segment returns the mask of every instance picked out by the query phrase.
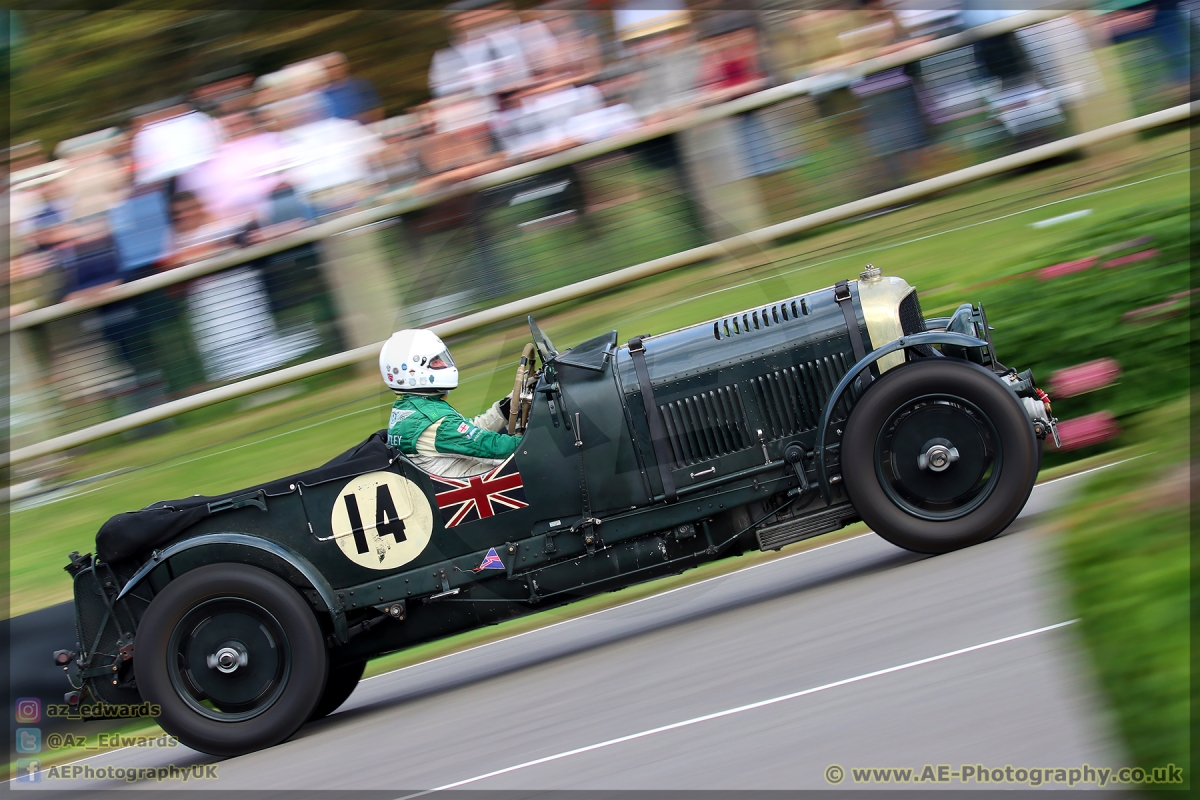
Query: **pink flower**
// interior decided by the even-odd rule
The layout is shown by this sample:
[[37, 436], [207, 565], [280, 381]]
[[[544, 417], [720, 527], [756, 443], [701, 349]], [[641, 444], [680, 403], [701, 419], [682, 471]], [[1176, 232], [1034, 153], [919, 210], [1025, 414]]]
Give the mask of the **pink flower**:
[[1069, 397], [1100, 389], [1113, 383], [1121, 372], [1118, 362], [1110, 358], [1103, 358], [1059, 370], [1052, 374], [1049, 381], [1055, 396]]
[[1159, 251], [1156, 249], [1148, 249], [1131, 254], [1106, 261], [1102, 266], [1106, 268], [1110, 268], [1117, 267], [1150, 259], [1158, 255]]
[[1177, 300], [1172, 299], [1166, 301], [1126, 312], [1122, 316], [1123, 321], [1130, 323], [1148, 322], [1173, 316], [1181, 310]]
[[1114, 438], [1119, 434], [1120, 428], [1110, 411], [1099, 411], [1084, 416], [1063, 421], [1058, 424], [1058, 430], [1062, 445], [1060, 449], [1064, 451], [1082, 448]]
[[1065, 262], [1039, 269], [1037, 273], [1040, 280], [1048, 280], [1088, 269], [1098, 261], [1098, 257], [1090, 257], [1073, 261]]

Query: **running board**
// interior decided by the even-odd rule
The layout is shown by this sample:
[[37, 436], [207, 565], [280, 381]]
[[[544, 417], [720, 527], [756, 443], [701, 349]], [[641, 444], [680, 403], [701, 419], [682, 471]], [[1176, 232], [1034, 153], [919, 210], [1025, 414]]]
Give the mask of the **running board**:
[[844, 503], [795, 519], [757, 529], [757, 534], [760, 550], [778, 550], [784, 546], [839, 529], [850, 523], [859, 519], [859, 515], [849, 503]]

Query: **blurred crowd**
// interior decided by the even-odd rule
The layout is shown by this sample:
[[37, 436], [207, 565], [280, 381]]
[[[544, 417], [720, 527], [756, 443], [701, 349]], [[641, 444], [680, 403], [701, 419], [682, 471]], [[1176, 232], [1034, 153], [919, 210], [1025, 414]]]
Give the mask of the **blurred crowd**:
[[[609, 12], [582, 12], [566, 0], [519, 12], [506, 0], [459, 0], [443, 10], [450, 45], [434, 54], [428, 71], [429, 101], [387, 118], [375, 87], [357, 75], [343, 53], [328, 53], [265, 75], [236, 74], [128, 113], [127, 124], [57, 143], [50, 160], [37, 141], [11, 148], [11, 314], [103, 291], [109, 287], [293, 232], [316, 221], [387, 199], [418, 196], [500, 168], [651, 126], [798, 77], [837, 73], [852, 64], [1015, 13], [975, 10], [972, 1], [939, 11], [896, 10], [882, 0], [863, 0], [857, 10], [759, 12], [709, 10], [704, 3], [661, 0], [649, 5], [618, 4]], [[847, 87], [865, 120], [865, 139], [891, 189], [930, 143], [929, 125], [941, 121], [917, 70], [902, 66], [856, 80]], [[1011, 33], [975, 44], [975, 58], [1003, 121], [1004, 104], [1058, 119], [1058, 101], [1031, 77], [1030, 56]], [[1105, 16], [1111, 40], [1136, 34], [1156, 37], [1174, 83], [1187, 84], [1187, 22], [1172, 0], [1162, 0]], [[747, 175], [763, 175], [787, 166], [784, 149], [756, 110], [735, 116], [733, 152]]]

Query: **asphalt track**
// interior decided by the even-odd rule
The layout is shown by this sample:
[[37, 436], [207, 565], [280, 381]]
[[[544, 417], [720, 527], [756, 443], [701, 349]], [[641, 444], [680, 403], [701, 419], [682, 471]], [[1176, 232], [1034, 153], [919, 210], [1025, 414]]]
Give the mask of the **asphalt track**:
[[119, 788], [388, 790], [398, 798], [432, 789], [827, 789], [826, 768], [977, 764], [1022, 767], [1118, 766], [1123, 758], [1077, 645], [1078, 632], [1053, 580], [1053, 545], [1036, 516], [1061, 502], [1078, 478], [1067, 478], [1038, 486], [1022, 518], [995, 541], [939, 557], [923, 557], [897, 549], [870, 533], [446, 657], [366, 680], [339, 712], [266, 751], [221, 761], [183, 748], [129, 748], [74, 763], [95, 768], [217, 764], [216, 781], [44, 780], [28, 789], [115, 789]]

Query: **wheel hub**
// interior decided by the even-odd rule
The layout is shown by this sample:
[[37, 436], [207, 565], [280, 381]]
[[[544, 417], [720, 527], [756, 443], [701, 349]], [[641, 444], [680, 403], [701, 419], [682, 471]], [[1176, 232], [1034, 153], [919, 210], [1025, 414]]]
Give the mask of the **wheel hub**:
[[935, 472], [942, 472], [949, 468], [951, 464], [959, 459], [959, 452], [951, 443], [943, 439], [935, 439], [926, 443], [925, 452], [918, 456], [918, 468], [922, 470], [929, 470]]
[[222, 673], [227, 674], [233, 673], [240, 667], [247, 666], [249, 659], [245, 647], [239, 642], [230, 642], [206, 658], [207, 666], [211, 669], [215, 669]]

